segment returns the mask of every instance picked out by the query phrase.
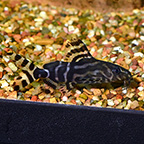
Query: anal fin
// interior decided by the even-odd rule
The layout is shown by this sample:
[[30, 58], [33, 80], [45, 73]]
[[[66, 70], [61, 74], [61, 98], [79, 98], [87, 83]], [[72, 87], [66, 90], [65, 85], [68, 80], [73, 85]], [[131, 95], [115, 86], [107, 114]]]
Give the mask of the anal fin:
[[57, 83], [52, 80], [48, 78], [44, 78], [43, 81], [44, 83], [48, 85], [54, 89], [56, 89], [56, 88], [58, 84], [59, 83]]

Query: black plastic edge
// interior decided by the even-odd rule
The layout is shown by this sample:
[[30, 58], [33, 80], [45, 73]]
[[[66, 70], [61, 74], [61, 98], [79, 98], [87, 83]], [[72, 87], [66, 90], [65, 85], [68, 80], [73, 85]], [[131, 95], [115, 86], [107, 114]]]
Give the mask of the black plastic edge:
[[68, 105], [60, 104], [56, 104], [37, 102], [22, 101], [16, 100], [12, 100], [0, 99], [0, 144], [8, 143], [9, 144], [71, 144], [131, 144], [137, 144], [135, 143], [143, 144], [144, 140], [144, 111], [129, 110], [125, 110], [109, 108], [101, 108], [82, 106]]

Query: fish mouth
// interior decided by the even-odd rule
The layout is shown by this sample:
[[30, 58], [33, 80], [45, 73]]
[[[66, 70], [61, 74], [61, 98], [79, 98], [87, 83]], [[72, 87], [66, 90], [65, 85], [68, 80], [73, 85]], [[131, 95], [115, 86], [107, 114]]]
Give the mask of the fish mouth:
[[124, 75], [124, 76], [127, 80], [131, 80], [132, 78], [132, 76], [129, 70], [124, 69], [123, 71], [121, 68], [121, 70]]
[[130, 85], [131, 81], [133, 78], [130, 72], [128, 71], [126, 74], [126, 79], [124, 81], [124, 86], [126, 87]]

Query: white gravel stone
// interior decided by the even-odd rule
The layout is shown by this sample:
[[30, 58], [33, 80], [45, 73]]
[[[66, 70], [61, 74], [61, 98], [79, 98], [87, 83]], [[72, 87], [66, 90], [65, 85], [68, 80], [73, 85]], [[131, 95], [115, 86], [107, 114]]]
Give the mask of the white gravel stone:
[[113, 43], [114, 41], [115, 43], [116, 39], [115, 37], [111, 37], [110, 39]]
[[78, 34], [79, 33], [79, 29], [77, 27], [73, 32], [74, 34]]
[[3, 55], [3, 58], [7, 63], [10, 59], [4, 56]]
[[68, 25], [68, 31], [71, 32], [75, 30], [74, 26], [70, 25], [69, 27]]
[[119, 53], [123, 53], [124, 52], [121, 48], [119, 51]]
[[67, 27], [68, 27], [68, 23], [65, 23], [64, 26]]
[[93, 37], [95, 33], [93, 32], [95, 31], [91, 30], [88, 32], [88, 38], [89, 38]]
[[104, 37], [105, 33], [103, 30], [100, 30], [100, 32]]
[[122, 48], [119, 46], [115, 47], [114, 46], [114, 51], [118, 51]]
[[67, 101], [68, 100], [67, 96], [63, 96], [62, 101]]
[[90, 51], [92, 53], [94, 53], [96, 51], [94, 47], [92, 47]]
[[127, 89], [124, 88], [122, 91], [123, 94], [126, 94], [127, 93]]
[[110, 99], [108, 99], [107, 102], [109, 106], [113, 106], [114, 105], [114, 101]]
[[36, 45], [36, 49], [39, 51], [43, 50], [42, 49], [42, 46], [38, 45]]
[[118, 58], [116, 57], [112, 57], [110, 60], [113, 62]]
[[130, 64], [132, 60], [128, 58], [125, 58], [125, 60], [126, 64]]
[[130, 108], [132, 101], [130, 100], [128, 100], [128, 103], [124, 109], [130, 109]]
[[104, 45], [108, 44], [108, 41], [106, 40], [101, 43]]
[[93, 96], [93, 98], [91, 99], [98, 101], [99, 100], [98, 96]]
[[4, 11], [8, 11], [10, 9], [8, 7], [4, 7]]
[[1, 66], [0, 68], [0, 72], [3, 72], [3, 68]]
[[4, 87], [9, 85], [6, 80], [0, 80], [1, 88], [5, 88]]
[[48, 29], [52, 30], [51, 29], [54, 27], [52, 26], [54, 25], [50, 24], [48, 25]]
[[134, 70], [131, 68], [128, 70], [131, 72]]
[[73, 21], [74, 20], [69, 20], [68, 23], [68, 25], [72, 25]]
[[6, 43], [8, 43], [12, 40], [9, 38], [7, 38], [5, 42]]
[[81, 91], [77, 90], [76, 91], [77, 94], [81, 94]]
[[103, 49], [104, 48], [101, 48], [97, 50], [98, 53], [102, 53]]
[[142, 71], [138, 69], [137, 69], [133, 72], [136, 74]]
[[53, 34], [57, 32], [57, 31], [54, 27], [51, 31]]
[[34, 21], [37, 22], [43, 22], [43, 19], [41, 18], [35, 18]]
[[138, 45], [140, 43], [136, 40], [134, 40], [133, 39], [132, 44]]
[[[141, 26], [144, 26], [144, 23], [142, 23]], [[143, 14], [144, 14], [144, 13], [143, 12]]]
[[48, 17], [45, 11], [41, 11], [39, 15], [41, 16], [39, 17], [43, 17], [41, 18], [46, 19]]
[[143, 42], [144, 40], [144, 36], [140, 36], [140, 38]]
[[29, 39], [23, 39], [23, 41], [24, 43], [29, 42]]
[[80, 100], [76, 100], [76, 103], [80, 105], [81, 103], [81, 101]]
[[144, 89], [144, 87], [140, 86], [139, 88], [138, 86], [139, 91], [143, 91]]
[[32, 30], [36, 28], [33, 26], [31, 26], [30, 29], [32, 29]]
[[136, 14], [141, 10], [137, 9], [134, 9], [133, 12], [135, 14]]
[[134, 53], [135, 58], [137, 56], [139, 56], [143, 58], [144, 56], [144, 54], [140, 52], [136, 52], [138, 53]]

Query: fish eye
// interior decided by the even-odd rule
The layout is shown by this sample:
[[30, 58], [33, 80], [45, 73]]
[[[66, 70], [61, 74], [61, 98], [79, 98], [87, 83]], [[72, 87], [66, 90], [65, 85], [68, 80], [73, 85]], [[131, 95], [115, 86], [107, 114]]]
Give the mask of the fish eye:
[[116, 69], [112, 69], [112, 72], [119, 73], [120, 71], [120, 69], [118, 68], [114, 68]]

